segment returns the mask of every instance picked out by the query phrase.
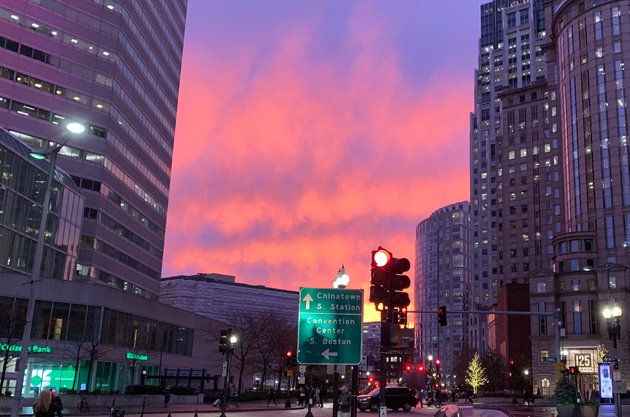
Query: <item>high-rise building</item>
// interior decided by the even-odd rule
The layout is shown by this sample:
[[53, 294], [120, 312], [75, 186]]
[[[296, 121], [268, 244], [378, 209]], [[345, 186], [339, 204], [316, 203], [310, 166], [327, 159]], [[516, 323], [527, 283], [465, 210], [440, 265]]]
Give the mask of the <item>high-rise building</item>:
[[[159, 292], [179, 84], [187, 0], [154, 1], [74, 0], [26, 0], [3, 3], [0, 8], [0, 124], [33, 148], [47, 149], [54, 143], [66, 143], [59, 155], [57, 164], [72, 177], [85, 196], [84, 216], [75, 277], [100, 281], [130, 293], [157, 300]], [[62, 134], [65, 124], [71, 121], [81, 123], [87, 128], [83, 135], [66, 139]]]
[[[562, 232], [555, 235], [553, 241], [553, 272], [540, 273], [530, 279], [531, 309], [543, 304], [559, 309], [561, 325], [564, 329], [560, 350], [553, 340], [553, 332], [545, 321], [532, 325], [532, 358], [565, 359], [567, 366], [579, 367], [583, 389], [598, 389], [598, 364], [606, 359], [619, 360], [617, 364], [625, 380], [630, 379], [630, 352], [628, 338], [630, 327], [625, 317], [630, 307], [630, 255], [630, 153], [628, 141], [628, 118], [627, 101], [630, 76], [625, 71], [625, 61], [630, 55], [630, 8], [626, 1], [547, 1], [545, 7], [550, 43], [548, 56], [558, 94], [558, 110], [561, 116], [564, 178], [564, 223]], [[552, 362], [533, 360], [534, 387], [540, 387], [543, 392], [552, 392], [556, 373]], [[621, 309], [622, 317], [604, 317], [603, 309], [616, 306]]]
[[[416, 228], [415, 255], [416, 261], [414, 283], [416, 309], [423, 312], [415, 315], [416, 349], [419, 355], [418, 362], [425, 363], [429, 355], [442, 360], [441, 371], [445, 385], [449, 386], [454, 383], [455, 357], [468, 345], [466, 316], [459, 312], [467, 310], [469, 289], [470, 272], [470, 218], [468, 202], [460, 202], [442, 208], [436, 211], [427, 219], [421, 222]], [[447, 318], [447, 326], [441, 326], [438, 322], [437, 313], [439, 306], [446, 306]], [[436, 312], [427, 314], [424, 312]]]
[[[545, 80], [547, 71], [542, 47], [546, 41], [542, 0], [495, 0], [481, 5], [481, 34], [479, 44], [479, 60], [475, 83], [475, 108], [471, 116], [470, 157], [470, 172], [472, 245], [470, 293], [470, 305], [473, 310], [486, 310], [496, 303], [498, 292], [501, 287], [501, 274], [497, 261], [502, 255], [498, 233], [501, 222], [498, 205], [501, 201], [503, 189], [499, 188], [500, 174], [497, 139], [505, 134], [502, 123], [502, 103], [499, 94], [508, 89], [514, 90], [529, 86], [533, 83]], [[483, 353], [488, 347], [486, 317], [481, 315], [469, 315], [468, 319], [469, 339], [473, 349]], [[515, 130], [522, 129], [519, 124]], [[517, 142], [522, 141], [519, 135]]]

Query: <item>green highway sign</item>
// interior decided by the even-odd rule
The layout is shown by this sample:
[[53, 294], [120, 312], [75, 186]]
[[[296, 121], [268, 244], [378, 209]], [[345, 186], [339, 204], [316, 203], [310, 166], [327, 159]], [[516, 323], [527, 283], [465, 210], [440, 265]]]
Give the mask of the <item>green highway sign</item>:
[[359, 290], [324, 288], [301, 288], [299, 302], [298, 333], [297, 362], [301, 364], [336, 364], [355, 365], [360, 364], [362, 357], [363, 290]]

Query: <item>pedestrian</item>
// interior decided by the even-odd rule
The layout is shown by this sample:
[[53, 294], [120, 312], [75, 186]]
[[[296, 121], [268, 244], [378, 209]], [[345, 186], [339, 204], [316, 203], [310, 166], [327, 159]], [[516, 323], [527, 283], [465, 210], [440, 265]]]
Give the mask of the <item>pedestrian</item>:
[[473, 393], [471, 389], [470, 388], [467, 392], [466, 397], [466, 404], [473, 404]]
[[327, 388], [325, 384], [321, 387], [319, 396], [320, 402], [320, 407], [323, 408], [326, 400], [327, 394]]
[[46, 389], [41, 391], [33, 406], [34, 417], [54, 417], [57, 411], [57, 407], [52, 401], [53, 396], [51, 390]]
[[313, 405], [317, 406], [316, 407], [320, 405], [320, 389], [318, 386], [314, 391], [313, 401]]
[[269, 406], [270, 402], [273, 401], [275, 407], [276, 405], [277, 407], [276, 398], [276, 393], [274, 389], [272, 388], [271, 388], [268, 393], [267, 400], [267, 406]]
[[339, 407], [338, 412], [338, 417], [350, 417], [350, 413], [352, 400], [352, 396], [349, 390], [347, 385], [342, 385], [340, 392], [341, 392], [338, 398]]
[[240, 405], [238, 401], [238, 392], [235, 385], [233, 384], [231, 389], [230, 392], [230, 402], [231, 402], [236, 405], [237, 408], [241, 406]]
[[63, 404], [61, 399], [54, 386], [51, 390], [52, 397], [51, 398], [51, 404], [54, 410], [55, 415], [59, 417], [63, 417], [62, 413], [63, 407], [64, 409]]
[[424, 390], [418, 390], [417, 397], [418, 395], [418, 403], [420, 406], [420, 408], [423, 408], [423, 401], [425, 397], [425, 395]]
[[303, 406], [305, 401], [306, 396], [306, 392], [304, 388], [305, 387], [300, 387], [298, 397], [298, 406]]
[[170, 386], [166, 386], [165, 390], [164, 391], [164, 405], [165, 409], [167, 407], [170, 400], [170, 396], [171, 394], [170, 390]]

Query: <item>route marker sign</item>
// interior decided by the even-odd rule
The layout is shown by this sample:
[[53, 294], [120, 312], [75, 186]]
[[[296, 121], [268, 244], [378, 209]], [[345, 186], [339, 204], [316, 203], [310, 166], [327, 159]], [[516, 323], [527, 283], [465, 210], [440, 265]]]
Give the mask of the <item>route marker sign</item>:
[[334, 364], [355, 365], [360, 364], [362, 357], [363, 290], [324, 288], [301, 288], [299, 302], [297, 359], [298, 363], [314, 365], [319, 364]]

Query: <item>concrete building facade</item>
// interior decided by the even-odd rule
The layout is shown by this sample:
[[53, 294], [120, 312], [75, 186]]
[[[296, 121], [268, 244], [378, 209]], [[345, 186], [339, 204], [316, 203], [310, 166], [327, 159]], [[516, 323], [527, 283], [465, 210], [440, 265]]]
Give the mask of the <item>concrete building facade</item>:
[[[85, 195], [85, 206], [75, 278], [100, 281], [129, 293], [156, 300], [159, 292], [177, 105], [187, 0], [173, 0], [157, 2], [101, 0], [87, 1], [65, 0], [40, 0], [34, 1], [4, 2], [0, 7], [0, 124], [31, 147], [46, 150], [54, 143], [65, 143], [56, 163], [74, 179]], [[64, 127], [70, 122], [80, 122], [86, 129], [84, 134], [74, 137], [66, 136]]]
[[[416, 259], [414, 282], [415, 298], [415, 308], [423, 313], [414, 316], [416, 350], [419, 356], [417, 362], [426, 364], [429, 355], [442, 360], [441, 371], [448, 387], [455, 381], [450, 378], [454, 373], [456, 356], [468, 345], [468, 337], [466, 315], [457, 313], [468, 309], [469, 301], [471, 238], [469, 202], [460, 202], [439, 209], [417, 226], [415, 247]], [[437, 319], [438, 306], [446, 306], [448, 326], [439, 326]]]
[[[479, 42], [479, 63], [475, 75], [475, 108], [471, 116], [470, 153], [470, 196], [472, 233], [472, 255], [471, 260], [472, 278], [470, 282], [470, 306], [474, 309], [487, 310], [494, 304], [501, 286], [499, 267], [495, 261], [499, 257], [498, 226], [498, 207], [501, 191], [498, 185], [500, 172], [497, 163], [497, 138], [504, 134], [502, 120], [503, 111], [499, 93], [505, 89], [517, 89], [545, 79], [547, 70], [542, 46], [546, 41], [542, 0], [495, 0], [481, 5], [481, 34]], [[486, 316], [480, 315], [469, 315], [468, 320], [469, 339], [472, 349], [482, 353], [488, 349]]]

